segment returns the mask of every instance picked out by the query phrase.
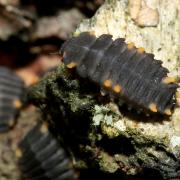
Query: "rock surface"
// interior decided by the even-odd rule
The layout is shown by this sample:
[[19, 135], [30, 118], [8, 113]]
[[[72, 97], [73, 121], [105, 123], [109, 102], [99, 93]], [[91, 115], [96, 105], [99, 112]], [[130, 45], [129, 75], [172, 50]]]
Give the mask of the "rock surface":
[[[53, 131], [68, 148], [74, 160], [74, 166], [81, 168], [93, 168], [98, 169], [104, 172], [113, 173], [118, 172], [145, 178], [146, 177], [159, 177], [159, 179], [180, 179], [180, 109], [178, 106], [170, 118], [159, 119], [152, 117], [147, 118], [142, 115], [136, 115], [133, 111], [127, 112], [127, 110], [122, 108], [118, 108], [116, 104], [107, 102], [101, 97], [97, 95], [100, 90], [92, 85], [91, 83], [79, 80], [72, 76], [65, 69], [62, 64], [56, 71], [48, 76], [30, 91], [30, 97], [34, 103], [41, 108], [43, 112], [47, 115], [52, 126]], [[84, 20], [76, 31], [76, 33], [84, 31], [94, 31], [97, 36], [106, 33], [112, 34], [114, 38], [121, 37], [125, 37], [127, 42], [132, 41], [139, 47], [143, 46], [147, 52], [155, 54], [155, 58], [163, 60], [163, 65], [169, 69], [171, 75], [175, 76], [179, 81], [180, 59], [180, 1], [176, 0], [166, 0], [160, 1], [156, 0], [150, 1], [148, 0], [144, 1], [149, 8], [156, 9], [159, 16], [156, 25], [149, 26], [148, 22], [144, 23], [144, 27], [140, 26], [130, 15], [129, 0], [107, 0], [92, 19], [88, 20]]]
[[69, 10], [62, 10], [58, 12], [55, 16], [47, 17], [40, 18], [36, 24], [35, 28], [32, 31], [32, 35], [31, 35], [33, 39], [52, 37], [58, 37], [61, 39], [65, 40], [70, 37], [70, 36], [75, 29], [76, 27], [84, 17], [84, 16], [80, 11], [75, 8], [73, 8]]

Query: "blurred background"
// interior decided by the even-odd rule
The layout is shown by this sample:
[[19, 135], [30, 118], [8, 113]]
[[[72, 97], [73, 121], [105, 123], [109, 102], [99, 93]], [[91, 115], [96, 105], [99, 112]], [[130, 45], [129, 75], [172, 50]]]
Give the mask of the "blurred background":
[[[37, 109], [26, 101], [26, 90], [32, 85], [36, 83], [49, 71], [61, 63], [58, 53], [61, 44], [71, 36], [82, 19], [91, 18], [103, 2], [103, 0], [0, 0], [0, 180], [16, 180], [20, 179], [20, 174], [16, 164], [15, 150], [18, 142], [24, 135], [36, 122], [40, 118], [40, 114]], [[20, 100], [13, 101], [13, 103], [5, 103], [5, 99], [11, 100], [11, 96], [15, 97]], [[15, 88], [13, 81], [21, 82]], [[6, 117], [7, 111], [11, 116]]]

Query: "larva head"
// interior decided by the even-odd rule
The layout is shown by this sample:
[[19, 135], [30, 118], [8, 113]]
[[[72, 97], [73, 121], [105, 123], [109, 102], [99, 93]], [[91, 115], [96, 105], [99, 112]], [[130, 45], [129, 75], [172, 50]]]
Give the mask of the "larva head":
[[73, 37], [65, 42], [62, 46], [60, 50], [60, 55], [64, 56], [63, 57], [63, 61], [67, 67], [73, 68], [74, 67], [83, 59], [84, 55], [88, 52], [91, 45], [91, 44], [95, 42], [96, 38], [92, 33], [88, 32], [84, 32], [77, 35], [79, 36]]
[[[62, 56], [64, 58], [66, 53], [67, 49], [71, 49], [69, 48], [68, 48], [72, 43], [73, 42], [73, 38], [72, 38], [70, 39], [69, 39], [63, 43], [60, 49], [60, 53], [59, 51], [60, 56]], [[63, 59], [63, 60], [64, 60], [64, 59]]]

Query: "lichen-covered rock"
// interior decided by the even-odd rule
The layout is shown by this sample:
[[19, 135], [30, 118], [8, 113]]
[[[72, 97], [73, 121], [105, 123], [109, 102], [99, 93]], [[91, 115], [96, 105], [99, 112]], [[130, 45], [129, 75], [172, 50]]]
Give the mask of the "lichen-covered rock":
[[[78, 80], [72, 75], [68, 73], [62, 64], [57, 70], [48, 76], [38, 85], [32, 88], [29, 95], [31, 100], [38, 106], [39, 106], [48, 118], [52, 128], [52, 130], [66, 146], [70, 151], [73, 157], [75, 166], [82, 168], [88, 167], [111, 173], [121, 170], [127, 174], [135, 175], [140, 173], [149, 172], [149, 168], [154, 174], [155, 177], [158, 171], [163, 178], [167, 179], [174, 176], [179, 178], [179, 150], [178, 146], [174, 147], [166, 134], [171, 125], [172, 127], [171, 121], [158, 122], [157, 119], [144, 118], [144, 120], [141, 115], [133, 115], [133, 112], [126, 113], [128, 111], [121, 109], [119, 111], [117, 106], [112, 103], [108, 103], [102, 106], [102, 102], [106, 103], [104, 98], [98, 95], [99, 89], [94, 87], [91, 83], [85, 82]], [[164, 132], [160, 129], [164, 127]]]
[[[157, 177], [160, 179], [180, 179], [180, 107], [176, 108], [169, 120], [165, 117], [160, 119], [155, 117], [145, 117], [142, 115], [136, 115], [133, 111], [128, 112], [127, 109], [122, 107], [118, 108], [116, 104], [107, 100], [99, 95], [100, 89], [89, 82], [85, 80], [80, 79], [68, 72], [62, 64], [57, 70], [45, 78], [38, 85], [31, 89], [29, 96], [35, 104], [41, 108], [45, 115], [48, 115], [49, 121], [54, 132], [67, 147], [73, 156], [75, 166], [81, 168], [94, 168], [108, 173], [123, 172], [127, 175], [135, 175], [144, 179], [147, 177]], [[93, 18], [82, 22], [76, 32], [77, 33], [84, 31], [94, 31], [97, 36], [106, 33], [112, 34], [114, 38], [121, 37], [125, 37], [127, 41], [134, 41], [137, 47], [143, 46], [147, 52], [155, 54], [155, 58], [163, 60], [163, 66], [167, 67], [170, 71], [170, 75], [175, 75], [179, 80], [180, 58], [179, 48], [180, 46], [180, 2], [176, 0], [151, 1], [144, 1], [149, 8], [156, 9], [159, 16], [158, 22], [155, 26], [151, 27], [145, 25], [143, 28], [130, 16], [128, 0], [110, 0], [105, 2]]]

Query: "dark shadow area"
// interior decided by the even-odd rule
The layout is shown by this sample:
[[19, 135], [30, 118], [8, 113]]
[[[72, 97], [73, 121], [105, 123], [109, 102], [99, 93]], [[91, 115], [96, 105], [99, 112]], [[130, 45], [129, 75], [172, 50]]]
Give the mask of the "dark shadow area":
[[105, 151], [112, 155], [117, 154], [123, 154], [129, 156], [136, 153], [136, 151], [131, 143], [130, 139], [126, 138], [127, 137], [119, 136], [115, 138], [111, 139], [110, 139], [106, 136], [105, 136], [97, 143], [97, 147], [98, 146], [102, 147]]
[[93, 16], [95, 12], [103, 2], [103, 0], [98, 1], [94, 0], [84, 0], [83, 2], [80, 0], [45, 0], [47, 1], [41, 0], [21, 0], [23, 6], [30, 6], [36, 8], [36, 10], [40, 16], [48, 16], [54, 14], [60, 9], [65, 9], [63, 10], [69, 9], [75, 7], [77, 8], [84, 14], [88, 17], [92, 17]]
[[80, 180], [90, 180], [95, 179], [110, 180], [136, 180], [138, 179], [134, 176], [126, 175], [125, 173], [118, 171], [114, 173], [110, 174], [112, 173], [107, 173], [100, 171], [92, 169], [87, 169], [89, 170], [81, 170], [80, 173]]
[[37, 39], [36, 41], [30, 42], [26, 42], [15, 36], [11, 36], [7, 41], [4, 41], [0, 40], [0, 57], [1, 55], [0, 65], [12, 68], [12, 69], [22, 67], [27, 66], [35, 61], [36, 61], [37, 56], [45, 54], [50, 55], [54, 53], [58, 53], [59, 49], [59, 48], [63, 42], [64, 41], [56, 37], [51, 37], [44, 39]]
[[130, 110], [128, 110], [128, 105], [126, 104], [121, 105], [123, 106], [119, 106], [119, 109], [122, 114], [135, 121], [136, 122], [142, 122], [140, 121], [147, 123], [160, 123], [160, 124], [164, 122], [165, 121], [170, 121], [170, 117], [168, 116], [156, 113], [144, 112], [138, 113], [138, 110], [137, 110], [133, 108]]
[[12, 68], [18, 67], [19, 66], [23, 66], [27, 64], [31, 63], [32, 60], [35, 59], [35, 56], [29, 52], [29, 44], [24, 42], [20, 39], [17, 37], [13, 36], [9, 38], [8, 41], [4, 41], [0, 40], [0, 54], [1, 58], [0, 65], [8, 66]]
[[158, 170], [149, 168], [144, 168], [143, 172], [140, 174], [139, 175], [139, 180], [154, 180], [152, 179], [164, 180], [164, 179]]

